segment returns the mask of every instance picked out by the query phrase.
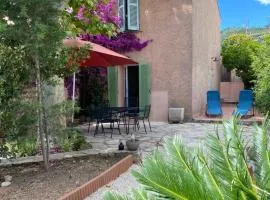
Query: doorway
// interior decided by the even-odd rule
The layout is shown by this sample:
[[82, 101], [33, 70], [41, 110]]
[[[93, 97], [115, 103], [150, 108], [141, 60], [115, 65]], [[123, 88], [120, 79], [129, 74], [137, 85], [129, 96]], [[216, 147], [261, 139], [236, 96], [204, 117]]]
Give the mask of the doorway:
[[88, 116], [89, 114], [89, 107], [94, 106], [96, 106], [103, 103], [107, 101], [108, 97], [107, 71], [107, 68], [103, 67], [84, 67], [80, 69], [80, 70], [77, 74], [76, 87], [78, 91], [78, 102], [81, 109], [79, 115], [82, 116]]
[[137, 65], [135, 66], [130, 66], [126, 67], [126, 71], [125, 86], [125, 106], [132, 107], [139, 107], [139, 66]]

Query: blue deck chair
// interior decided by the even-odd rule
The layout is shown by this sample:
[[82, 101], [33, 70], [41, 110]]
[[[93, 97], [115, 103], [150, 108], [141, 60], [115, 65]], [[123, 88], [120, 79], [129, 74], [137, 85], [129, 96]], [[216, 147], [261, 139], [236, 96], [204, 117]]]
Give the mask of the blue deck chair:
[[207, 106], [206, 115], [209, 116], [222, 116], [223, 114], [221, 106], [220, 94], [219, 91], [214, 91], [215, 90], [211, 91], [208, 91], [207, 94]]
[[251, 90], [241, 90], [240, 92], [239, 99], [238, 103], [233, 113], [233, 115], [236, 115], [241, 117], [246, 116], [247, 116], [249, 111], [253, 108], [253, 91]]

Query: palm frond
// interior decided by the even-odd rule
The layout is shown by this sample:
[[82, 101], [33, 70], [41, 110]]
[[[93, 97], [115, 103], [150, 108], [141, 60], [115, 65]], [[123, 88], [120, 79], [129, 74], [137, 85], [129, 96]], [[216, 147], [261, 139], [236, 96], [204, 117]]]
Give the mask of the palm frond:
[[261, 127], [257, 125], [253, 134], [254, 149], [255, 153], [255, 157], [253, 158], [255, 162], [255, 170], [256, 180], [258, 185], [262, 190], [266, 190], [269, 191], [270, 189], [270, 171], [269, 142], [269, 137], [268, 133], [269, 127], [269, 121], [267, 118]]
[[116, 193], [111, 192], [107, 192], [106, 194], [105, 192], [105, 195], [103, 199], [106, 200], [131, 200], [126, 196], [122, 196]]
[[122, 196], [113, 192], [107, 192], [104, 197], [104, 200], [157, 200], [157, 198], [154, 198], [154, 196], [148, 193], [144, 190], [143, 189], [137, 190], [133, 189], [132, 192], [132, 196]]
[[248, 166], [246, 161], [244, 140], [242, 138], [242, 131], [239, 126], [237, 118], [233, 118], [229, 121], [223, 123], [223, 136], [224, 142], [221, 138], [211, 135], [209, 135], [206, 141], [206, 144], [208, 152], [209, 162], [212, 163], [211, 171], [217, 176], [218, 183], [223, 185], [222, 189], [227, 199], [244, 199], [248, 197], [250, 199], [257, 199], [256, 189], [253, 186], [253, 181], [251, 176], [249, 172]]
[[154, 157], [145, 159], [141, 168], [137, 171], [133, 171], [133, 174], [137, 181], [141, 183], [148, 191], [152, 191], [154, 195], [155, 193], [159, 195], [156, 196], [162, 196], [165, 198], [170, 197], [173, 199], [187, 199], [185, 195], [181, 195], [180, 191], [179, 193], [179, 188], [185, 188], [184, 183], [182, 180], [178, 181], [174, 173], [169, 173], [177, 171], [175, 169], [168, 166], [166, 161], [163, 158], [159, 152], [154, 152], [153, 156]]
[[144, 190], [134, 190], [132, 198], [118, 196], [115, 194], [110, 194], [106, 200], [125, 200], [130, 199], [139, 200], [152, 199], [203, 200], [248, 200], [270, 199], [270, 161], [269, 140], [268, 131], [270, 126], [267, 120], [262, 127], [256, 126], [253, 136], [253, 147], [250, 149], [254, 149], [255, 177], [250, 173], [249, 168], [251, 162], [246, 148], [248, 144], [243, 140], [246, 136], [237, 117], [223, 123], [223, 133], [210, 134], [206, 139], [203, 147], [195, 148], [186, 147], [180, 137], [166, 138], [163, 147], [165, 148], [158, 151], [154, 151], [152, 155], [144, 159], [141, 166], [138, 170], [132, 172], [136, 179], [142, 186]]

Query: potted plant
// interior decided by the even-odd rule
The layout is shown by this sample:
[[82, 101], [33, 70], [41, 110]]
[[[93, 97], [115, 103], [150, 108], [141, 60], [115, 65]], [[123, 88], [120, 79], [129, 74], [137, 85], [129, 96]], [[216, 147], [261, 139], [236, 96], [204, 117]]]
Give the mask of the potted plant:
[[139, 140], [135, 139], [135, 135], [133, 133], [131, 136], [131, 139], [127, 140], [126, 143], [127, 149], [130, 151], [137, 151], [139, 146]]

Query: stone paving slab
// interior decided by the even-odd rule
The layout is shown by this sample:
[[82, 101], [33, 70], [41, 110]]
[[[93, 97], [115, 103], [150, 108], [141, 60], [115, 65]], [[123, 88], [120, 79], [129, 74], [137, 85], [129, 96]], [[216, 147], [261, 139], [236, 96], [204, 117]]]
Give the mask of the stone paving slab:
[[[140, 140], [140, 147], [138, 153], [141, 157], [150, 154], [155, 149], [159, 147], [158, 143], [162, 141], [166, 137], [172, 137], [175, 135], [180, 135], [186, 145], [192, 147], [196, 147], [200, 145], [208, 134], [215, 134], [217, 129], [221, 133], [223, 129], [222, 124], [198, 123], [170, 124], [161, 123], [152, 123], [152, 132], [145, 133], [142, 128], [136, 135], [136, 138]], [[100, 200], [104, 198], [104, 193], [108, 191], [112, 191], [117, 192], [123, 195], [128, 194], [132, 188], [137, 189], [139, 185], [131, 174], [131, 170], [135, 169], [136, 170], [139, 166], [134, 165], [129, 171], [122, 175], [117, 179], [113, 182], [101, 188], [96, 192], [84, 200]], [[95, 137], [91, 134], [86, 134], [87, 140], [92, 143], [94, 149], [96, 148], [101, 149], [105, 149], [110, 146], [117, 145], [116, 141], [129, 139], [130, 137], [123, 133], [122, 135], [117, 134], [113, 135], [112, 139], [110, 138], [110, 134], [105, 135], [101, 134], [96, 135]], [[251, 126], [243, 126], [244, 135], [247, 142], [251, 138], [253, 127]], [[86, 127], [82, 126], [82, 131]], [[114, 147], [115, 149], [118, 147]]]
[[[159, 146], [162, 140], [166, 137], [172, 137], [175, 135], [180, 135], [187, 146], [195, 147], [202, 143], [208, 134], [215, 134], [217, 129], [220, 133], [223, 129], [222, 124], [200, 123], [192, 123], [176, 124], [172, 124], [157, 122], [152, 124], [152, 133], [147, 128], [147, 135], [144, 131], [144, 129], [141, 125], [139, 132], [134, 133], [134, 131], [131, 131], [140, 142], [139, 150], [143, 155], [145, 151], [146, 152], [150, 152]], [[109, 132], [105, 134], [100, 133], [93, 137], [93, 131], [95, 127], [90, 128], [92, 131], [88, 135], [88, 125], [81, 125], [79, 128], [83, 130], [87, 139], [87, 141], [91, 143], [94, 149], [103, 150], [108, 149], [108, 148], [117, 150], [118, 145], [120, 140], [124, 142], [132, 137], [126, 134], [123, 128], [121, 131], [121, 136], [116, 129], [111, 139]], [[243, 126], [245, 133], [247, 139], [251, 137], [252, 130], [252, 126]]]
[[[158, 147], [162, 140], [166, 137], [172, 137], [175, 135], [180, 135], [185, 143], [189, 146], [198, 146], [208, 134], [215, 134], [215, 130], [218, 128], [219, 131], [222, 131], [222, 125], [213, 124], [207, 123], [195, 123], [173, 124], [161, 123], [157, 122], [152, 124], [152, 133], [148, 130], [147, 135], [144, 131], [142, 125], [139, 132], [135, 133], [136, 139], [140, 140], [139, 154], [149, 153], [153, 150]], [[122, 134], [120, 136], [117, 130], [111, 139], [109, 132], [105, 136], [101, 133], [97, 134], [94, 138], [93, 133], [94, 126], [88, 135], [88, 124], [77, 127], [83, 131], [85, 135], [87, 140], [92, 144], [92, 149], [82, 151], [53, 154], [51, 156], [52, 160], [89, 155], [103, 154], [114, 153], [119, 153], [118, 148], [119, 141], [121, 140], [125, 143], [126, 140], [131, 138], [131, 136], [126, 134], [124, 130], [121, 130]], [[0, 166], [5, 166], [35, 162], [42, 162], [42, 156], [30, 156], [21, 158], [8, 160], [3, 160], [0, 162]], [[252, 130], [252, 126], [244, 126], [245, 135], [247, 139], [251, 137]]]

